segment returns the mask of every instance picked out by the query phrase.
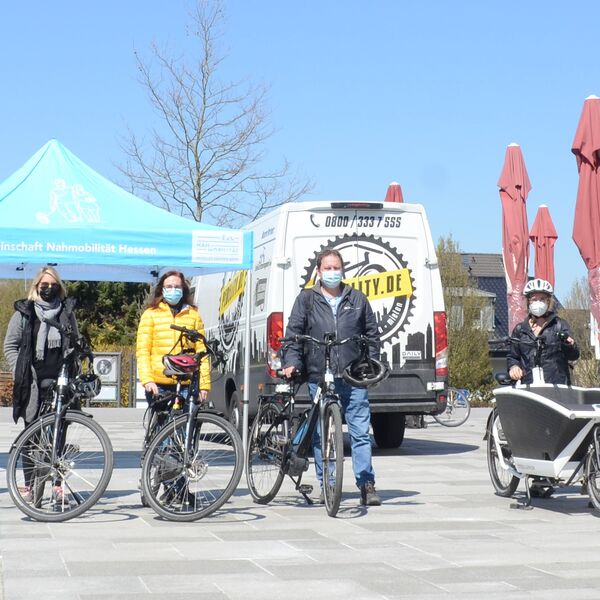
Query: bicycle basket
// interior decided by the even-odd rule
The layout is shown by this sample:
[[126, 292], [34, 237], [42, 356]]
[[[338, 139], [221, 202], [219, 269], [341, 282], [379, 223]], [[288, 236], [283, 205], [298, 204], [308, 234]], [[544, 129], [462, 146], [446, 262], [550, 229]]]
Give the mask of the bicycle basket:
[[389, 370], [387, 366], [377, 359], [366, 357], [361, 357], [348, 365], [344, 370], [342, 375], [344, 380], [352, 386], [362, 388], [370, 388], [376, 386], [387, 378], [389, 374]]
[[164, 374], [167, 376], [190, 375], [197, 371], [198, 367], [198, 363], [196, 357], [188, 353], [182, 353], [184, 354], [168, 355], [163, 356]]
[[76, 377], [73, 381], [74, 392], [80, 397], [92, 399], [100, 393], [102, 387], [100, 378], [95, 374], [83, 374]]

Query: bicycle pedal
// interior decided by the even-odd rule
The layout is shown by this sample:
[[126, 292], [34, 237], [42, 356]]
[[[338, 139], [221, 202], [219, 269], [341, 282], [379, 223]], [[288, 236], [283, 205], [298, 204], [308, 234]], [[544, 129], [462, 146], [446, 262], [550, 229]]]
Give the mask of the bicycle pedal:
[[300, 484], [297, 489], [302, 494], [308, 495], [313, 493], [313, 486], [308, 484]]

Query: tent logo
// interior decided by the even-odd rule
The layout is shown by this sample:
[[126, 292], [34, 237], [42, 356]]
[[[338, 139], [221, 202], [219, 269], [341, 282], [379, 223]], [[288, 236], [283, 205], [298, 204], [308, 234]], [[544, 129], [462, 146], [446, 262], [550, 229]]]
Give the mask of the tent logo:
[[75, 184], [69, 187], [64, 179], [55, 179], [54, 186], [49, 193], [49, 213], [39, 212], [36, 213], [36, 219], [43, 224], [49, 224], [52, 215], [58, 215], [64, 220], [69, 223], [100, 223], [100, 213], [98, 204], [96, 198], [90, 193], [80, 184]]

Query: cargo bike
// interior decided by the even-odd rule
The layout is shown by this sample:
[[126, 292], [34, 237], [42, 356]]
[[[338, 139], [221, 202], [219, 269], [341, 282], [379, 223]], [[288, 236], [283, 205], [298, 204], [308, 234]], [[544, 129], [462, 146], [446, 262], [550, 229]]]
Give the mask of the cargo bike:
[[585, 388], [567, 385], [545, 384], [538, 371], [534, 376], [534, 384], [509, 386], [508, 376], [504, 374], [495, 377], [502, 385], [494, 391], [495, 406], [488, 419], [485, 437], [487, 441], [487, 460], [490, 477], [497, 496], [513, 497], [521, 481], [525, 482], [525, 497], [510, 506], [517, 508], [531, 508], [532, 482], [537, 490], [546, 490], [539, 495], [549, 495], [553, 490], [580, 484], [582, 493], [588, 493], [593, 508], [600, 511], [600, 388]]

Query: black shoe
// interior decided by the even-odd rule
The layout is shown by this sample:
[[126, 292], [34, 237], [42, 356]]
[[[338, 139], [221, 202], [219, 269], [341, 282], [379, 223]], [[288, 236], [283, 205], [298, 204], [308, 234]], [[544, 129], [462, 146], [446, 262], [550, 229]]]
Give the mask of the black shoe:
[[554, 489], [552, 486], [546, 486], [534, 485], [530, 487], [530, 493], [531, 497], [536, 498], [548, 498], [552, 496]]
[[368, 506], [381, 506], [381, 500], [377, 493], [373, 482], [368, 482], [360, 487], [361, 493], [361, 504]]

